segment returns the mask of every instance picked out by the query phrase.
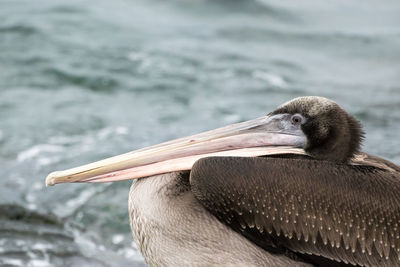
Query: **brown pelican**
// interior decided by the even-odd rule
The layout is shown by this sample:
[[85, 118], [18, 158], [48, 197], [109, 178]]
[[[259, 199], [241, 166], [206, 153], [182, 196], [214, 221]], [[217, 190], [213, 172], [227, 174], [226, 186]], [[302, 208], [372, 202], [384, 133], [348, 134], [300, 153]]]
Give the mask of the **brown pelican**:
[[356, 265], [365, 266], [400, 266], [400, 167], [388, 161], [359, 151], [363, 135], [360, 123], [331, 100], [320, 97], [300, 97], [282, 105], [264, 117], [135, 151], [72, 169], [51, 173], [46, 180], [47, 185], [75, 182], [109, 182], [127, 179], [140, 178], [132, 185], [129, 197], [129, 211], [133, 236], [147, 262], [153, 266], [212, 265], [261, 266], [301, 266], [305, 265], [336, 266]]

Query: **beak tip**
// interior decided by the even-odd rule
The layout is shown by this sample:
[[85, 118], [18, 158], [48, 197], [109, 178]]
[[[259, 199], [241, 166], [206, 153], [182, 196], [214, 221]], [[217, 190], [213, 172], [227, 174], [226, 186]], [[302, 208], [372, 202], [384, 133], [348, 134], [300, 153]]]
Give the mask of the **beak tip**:
[[57, 171], [50, 173], [46, 178], [45, 183], [46, 187], [50, 186], [54, 186], [56, 184], [56, 180], [55, 178], [59, 172]]

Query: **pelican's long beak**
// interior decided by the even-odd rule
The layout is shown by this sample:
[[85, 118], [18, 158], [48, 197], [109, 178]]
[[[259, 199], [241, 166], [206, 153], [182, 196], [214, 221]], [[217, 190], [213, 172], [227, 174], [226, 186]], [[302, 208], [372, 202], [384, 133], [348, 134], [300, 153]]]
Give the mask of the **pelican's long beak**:
[[272, 154], [293, 153], [305, 154], [303, 149], [308, 141], [302, 130], [287, 128], [287, 122], [284, 118], [285, 114], [273, 115], [235, 124], [214, 130], [148, 147], [78, 167], [62, 171], [51, 172], [46, 179], [46, 186], [61, 183], [84, 182], [110, 182], [145, 177], [165, 173], [184, 170], [189, 170], [198, 159], [211, 156], [233, 156], [252, 157]]

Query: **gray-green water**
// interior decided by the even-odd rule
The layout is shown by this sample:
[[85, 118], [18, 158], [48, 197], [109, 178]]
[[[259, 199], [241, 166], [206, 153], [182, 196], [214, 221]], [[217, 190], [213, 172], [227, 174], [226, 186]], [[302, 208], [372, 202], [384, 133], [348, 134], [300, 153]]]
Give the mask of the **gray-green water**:
[[263, 115], [285, 101], [300, 95], [319, 95], [332, 98], [362, 121], [367, 132], [364, 149], [400, 164], [400, 1], [359, 1], [197, 0], [136, 0], [32, 1], [0, 0], [0, 265], [33, 266], [141, 266], [144, 262], [132, 243], [128, 221], [127, 200], [130, 182], [94, 185], [76, 184], [44, 188], [44, 178], [50, 171], [67, 168], [170, 139]]

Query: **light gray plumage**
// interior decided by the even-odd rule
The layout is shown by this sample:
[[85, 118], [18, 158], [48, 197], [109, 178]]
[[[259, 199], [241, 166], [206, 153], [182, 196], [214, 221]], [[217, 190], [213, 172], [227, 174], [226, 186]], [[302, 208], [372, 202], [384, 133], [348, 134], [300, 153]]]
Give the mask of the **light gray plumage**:
[[275, 255], [268, 253], [263, 249], [254, 244], [238, 233], [233, 232], [230, 228], [221, 222], [201, 205], [190, 190], [188, 182], [188, 174], [176, 173], [170, 173], [163, 175], [155, 176], [139, 180], [133, 183], [129, 195], [129, 211], [133, 236], [143, 256], [151, 266], [289, 266], [309, 266], [308, 264], [290, 259], [283, 255]]

